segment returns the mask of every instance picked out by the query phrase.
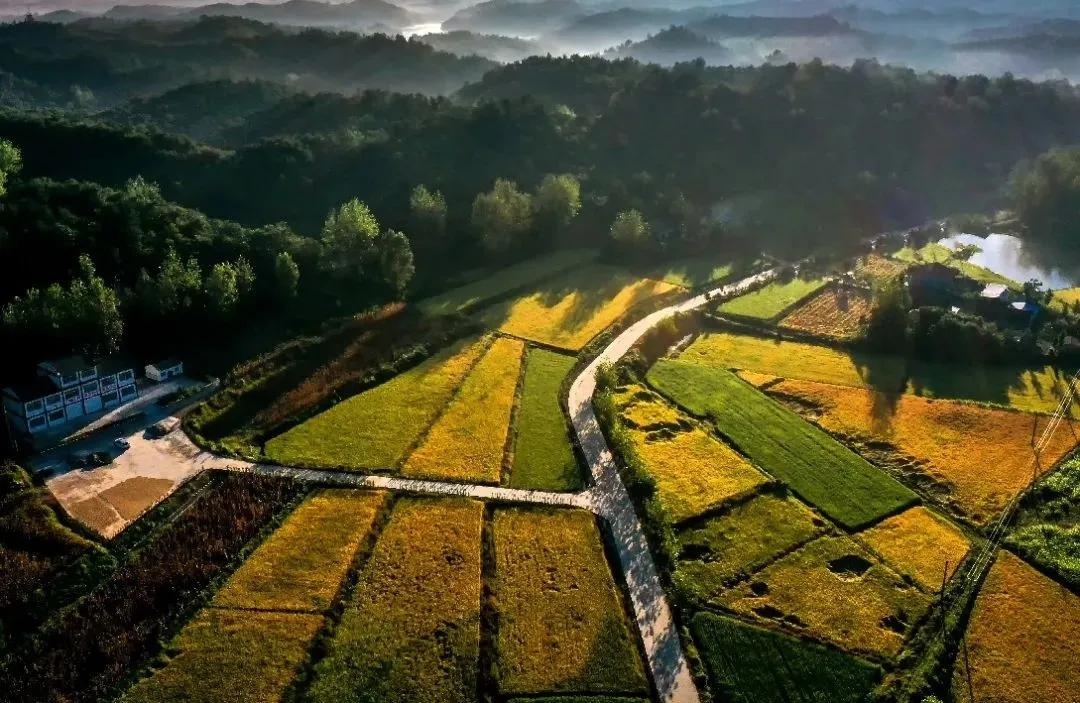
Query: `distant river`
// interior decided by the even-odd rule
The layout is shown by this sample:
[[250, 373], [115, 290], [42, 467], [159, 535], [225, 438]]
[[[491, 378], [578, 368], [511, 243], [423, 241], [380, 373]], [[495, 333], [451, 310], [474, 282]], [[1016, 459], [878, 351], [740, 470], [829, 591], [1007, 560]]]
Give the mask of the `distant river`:
[[991, 234], [985, 238], [968, 234], [960, 234], [941, 240], [941, 244], [953, 249], [966, 245], [974, 245], [982, 250], [971, 258], [970, 262], [988, 269], [1021, 283], [1035, 278], [1043, 282], [1048, 289], [1057, 290], [1080, 286], [1080, 278], [1054, 269], [1047, 269], [1033, 262], [1024, 250], [1024, 241], [1011, 235]]

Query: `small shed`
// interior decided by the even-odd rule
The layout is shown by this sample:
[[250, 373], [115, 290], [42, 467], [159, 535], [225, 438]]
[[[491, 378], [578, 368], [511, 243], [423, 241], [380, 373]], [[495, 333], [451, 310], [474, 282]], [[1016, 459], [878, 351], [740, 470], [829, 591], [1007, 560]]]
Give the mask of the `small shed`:
[[170, 358], [150, 364], [145, 366], [145, 374], [148, 379], [158, 382], [162, 382], [182, 375], [184, 371], [183, 364], [180, 360]]
[[986, 285], [980, 294], [980, 297], [989, 300], [995, 300], [1007, 302], [1011, 296], [1011, 292], [1007, 285], [994, 283]]

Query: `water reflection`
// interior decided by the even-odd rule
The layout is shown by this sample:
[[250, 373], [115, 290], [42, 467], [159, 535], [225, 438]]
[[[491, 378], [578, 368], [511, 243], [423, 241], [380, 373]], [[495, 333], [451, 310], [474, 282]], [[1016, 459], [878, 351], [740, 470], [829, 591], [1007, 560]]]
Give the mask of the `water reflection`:
[[1046, 265], [1037, 260], [1033, 253], [1026, 250], [1024, 241], [1014, 236], [1002, 234], [991, 234], [984, 238], [969, 234], [960, 234], [941, 240], [941, 244], [953, 249], [967, 245], [979, 247], [981, 251], [970, 258], [971, 263], [984, 267], [1018, 282], [1023, 282], [1035, 278], [1043, 282], [1048, 288], [1056, 290], [1080, 286], [1080, 276], [1074, 271], [1064, 271]]

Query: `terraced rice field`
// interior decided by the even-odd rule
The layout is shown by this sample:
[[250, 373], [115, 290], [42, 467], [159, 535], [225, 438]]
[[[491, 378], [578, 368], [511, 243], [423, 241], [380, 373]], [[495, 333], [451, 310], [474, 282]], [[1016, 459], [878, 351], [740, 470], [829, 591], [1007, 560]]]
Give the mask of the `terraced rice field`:
[[890, 518], [859, 534], [858, 538], [901, 574], [910, 577], [927, 592], [939, 593], [942, 583], [950, 579], [971, 548], [971, 542], [961, 530], [936, 514], [920, 506]]
[[451, 402], [404, 464], [403, 474], [410, 477], [477, 483], [498, 483], [502, 473], [505, 447], [525, 346], [520, 340], [498, 338], [466, 378]]
[[825, 286], [827, 282], [823, 279], [805, 280], [797, 278], [785, 283], [777, 282], [771, 283], [758, 290], [733, 299], [720, 305], [718, 309], [719, 313], [764, 320], [771, 320], [779, 316], [794, 305], [807, 298]]
[[500, 690], [506, 694], [573, 692], [643, 694], [648, 689], [634, 640], [631, 636], [620, 595], [607, 562], [594, 517], [585, 512], [522, 510], [499, 510], [494, 517], [493, 539], [496, 564], [494, 594], [498, 612], [497, 652]]
[[[953, 508], [976, 523], [983, 524], [998, 514], [1011, 499], [1032, 481], [1035, 468], [1032, 441], [1041, 435], [1048, 421], [1045, 417], [994, 409], [971, 404], [929, 400], [912, 396], [886, 396], [863, 390], [799, 381], [785, 381], [769, 388], [771, 394], [794, 399], [809, 408], [815, 422], [828, 431], [850, 437], [888, 443], [905, 456], [914, 458], [913, 470], [931, 478], [944, 493]], [[1077, 443], [1067, 425], [1061, 425], [1041, 455], [1041, 473], [1056, 464]]]
[[830, 286], [817, 294], [784, 318], [778, 325], [782, 328], [815, 335], [837, 341], [847, 341], [856, 339], [862, 336], [871, 315], [873, 302], [869, 291], [835, 286]]
[[909, 505], [917, 499], [914, 493], [790, 410], [773, 401], [728, 371], [679, 360], [661, 360], [648, 373], [649, 383], [698, 417], [708, 417], [724, 437], [765, 471], [788, 484], [797, 495], [845, 527], [853, 529], [868, 525]]
[[691, 628], [704, 662], [713, 690], [723, 692], [723, 700], [732, 703], [861, 703], [867, 700], [881, 674], [878, 667], [843, 653], [778, 633], [745, 624], [709, 613], [700, 613], [693, 618]]
[[931, 599], [848, 538], [824, 536], [774, 563], [751, 577], [750, 581], [722, 594], [716, 603], [748, 617], [780, 624], [794, 631], [833, 643], [849, 651], [890, 658], [899, 652], [908, 629], [929, 607]]
[[493, 305], [480, 313], [481, 319], [486, 325], [510, 335], [569, 351], [578, 351], [594, 337], [624, 316], [635, 306], [657, 296], [679, 290], [677, 286], [663, 282], [637, 278], [617, 268], [600, 265], [592, 265], [572, 271], [546, 283], [537, 286], [517, 297]]
[[1075, 703], [1080, 687], [1080, 637], [1080, 597], [1032, 568], [1009, 552], [1002, 551], [988, 574], [972, 613], [967, 636], [968, 654], [966, 662], [962, 652], [957, 660], [953, 674], [953, 693], [957, 701], [977, 700], [992, 703]]
[[208, 608], [202, 611], [186, 626], [167, 648], [172, 654], [168, 664], [134, 686], [121, 700], [125, 703], [215, 703], [226, 698], [237, 703], [258, 703], [281, 700], [308, 656], [308, 648], [325, 621], [322, 615], [295, 613], [261, 612]]
[[680, 522], [702, 514], [735, 497], [756, 489], [766, 482], [767, 478], [740, 455], [654, 393], [641, 386], [631, 386], [617, 398], [638, 455], [656, 481], [661, 500], [668, 510], [673, 521]]
[[360, 579], [327, 646], [326, 656], [317, 664], [307, 698], [312, 702], [352, 700], [389, 701], [405, 700], [416, 703], [464, 703], [476, 700], [479, 645], [482, 503], [454, 499], [434, 500], [400, 499], [361, 574]]
[[571, 446], [566, 422], [559, 395], [562, 383], [575, 364], [575, 358], [532, 347], [527, 354], [525, 374], [516, 426], [513, 461], [508, 483], [513, 488], [538, 490], [571, 491], [581, 487], [581, 472]]
[[381, 493], [340, 490], [323, 490], [306, 499], [256, 550], [233, 575], [211, 601], [214, 607], [268, 610], [322, 612], [331, 606], [360, 545], [367, 538], [378, 515], [386, 501], [386, 495]]
[[507, 267], [473, 282], [420, 302], [419, 308], [428, 315], [444, 315], [468, 311], [488, 301], [573, 268], [591, 263], [598, 257], [598, 251], [590, 249], [564, 250], [538, 257]]
[[769, 560], [813, 539], [828, 529], [828, 524], [796, 499], [768, 494], [763, 494], [735, 506], [723, 513], [678, 533], [681, 550], [677, 579], [701, 600], [712, 600], [735, 581], [753, 573]]
[[[1025, 368], [1009, 366], [973, 366], [914, 361], [909, 364], [903, 357], [842, 351], [831, 347], [726, 333], [709, 333], [701, 336], [678, 357], [679, 361], [712, 367], [739, 370], [781, 378], [802, 380], [876, 390], [887, 393], [905, 393], [923, 397], [964, 400], [1004, 406], [1028, 412], [1053, 413], [1065, 392], [1070, 374], [1049, 366], [1042, 368]], [[1073, 414], [1080, 418], [1080, 409]]]
[[357, 469], [384, 469], [396, 467], [420, 435], [427, 429], [490, 343], [489, 338], [460, 343], [381, 385], [351, 398], [268, 442], [265, 450], [269, 459], [285, 465]]
[[672, 262], [656, 267], [646, 274], [647, 278], [668, 283], [688, 289], [693, 289], [720, 282], [730, 277], [735, 269], [731, 263], [721, 263], [701, 258], [691, 258]]

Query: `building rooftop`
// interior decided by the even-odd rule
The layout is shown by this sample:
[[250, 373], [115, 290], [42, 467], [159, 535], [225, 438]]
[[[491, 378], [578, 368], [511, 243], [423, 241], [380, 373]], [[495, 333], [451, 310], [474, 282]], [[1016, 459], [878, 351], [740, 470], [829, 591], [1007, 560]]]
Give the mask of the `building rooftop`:
[[59, 374], [66, 376], [73, 375], [93, 367], [82, 356], [71, 356], [63, 358], [41, 362], [39, 366], [55, 369]]
[[126, 370], [134, 370], [135, 365], [131, 358], [120, 356], [112, 356], [104, 359], [98, 363], [99, 375], [106, 376]]
[[4, 389], [5, 393], [9, 393], [22, 402], [27, 402], [46, 397], [50, 395], [62, 393], [52, 382], [43, 377], [31, 377], [24, 381], [16, 383]]
[[1008, 286], [1001, 284], [988, 284], [982, 291], [980, 294], [982, 298], [998, 299], [1009, 292]]
[[167, 358], [165, 359], [156, 361], [147, 365], [152, 366], [158, 369], [166, 369], [174, 367], [181, 364], [181, 360], [174, 358]]

